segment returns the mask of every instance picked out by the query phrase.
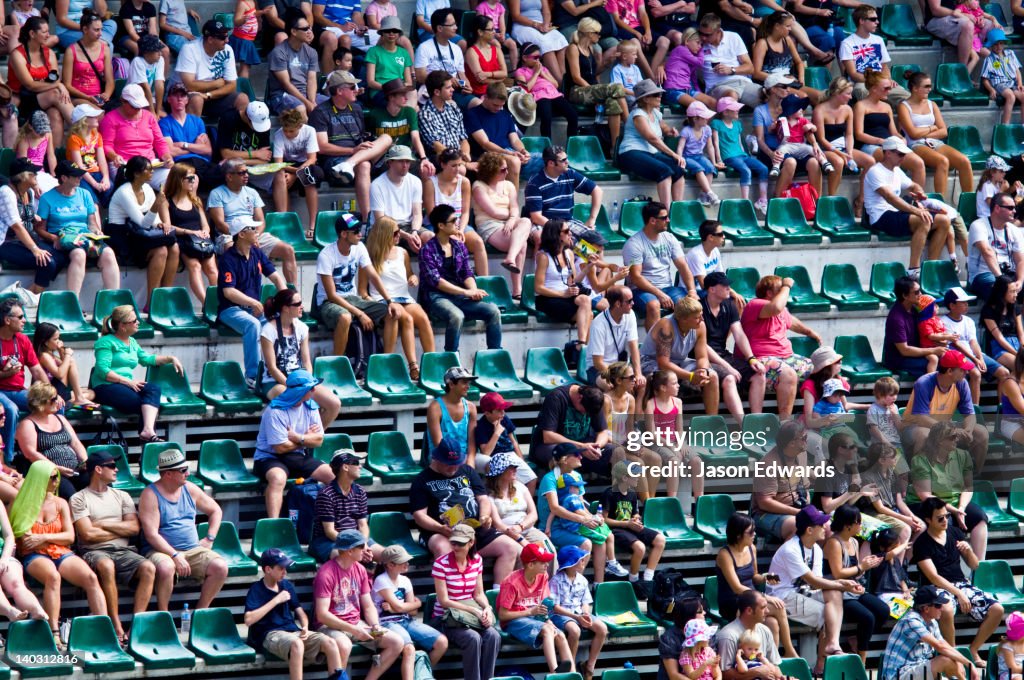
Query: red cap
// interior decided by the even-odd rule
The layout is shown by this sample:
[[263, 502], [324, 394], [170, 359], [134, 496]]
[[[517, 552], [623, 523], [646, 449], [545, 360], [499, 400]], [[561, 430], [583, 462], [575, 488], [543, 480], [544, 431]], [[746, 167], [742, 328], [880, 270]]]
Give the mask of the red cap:
[[512, 402], [505, 401], [503, 397], [498, 392], [489, 392], [482, 397], [480, 403], [480, 410], [486, 412], [496, 410], [506, 410], [513, 405]]
[[969, 371], [975, 368], [975, 364], [967, 359], [962, 353], [956, 350], [947, 350], [945, 354], [939, 359], [939, 366], [942, 368], [958, 368], [967, 371]]
[[553, 553], [547, 551], [542, 545], [531, 543], [526, 545], [522, 551], [520, 556], [521, 562], [525, 565], [532, 562], [539, 561], [546, 563], [551, 562], [555, 557]]

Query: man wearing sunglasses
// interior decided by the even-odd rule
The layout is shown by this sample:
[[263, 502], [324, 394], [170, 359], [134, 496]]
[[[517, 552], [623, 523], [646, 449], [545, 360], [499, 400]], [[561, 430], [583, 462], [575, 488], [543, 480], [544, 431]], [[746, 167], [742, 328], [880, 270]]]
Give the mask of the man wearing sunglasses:
[[[853, 18], [857, 31], [845, 38], [839, 47], [839, 57], [843, 71], [847, 78], [854, 83], [854, 98], [858, 100], [867, 96], [867, 90], [864, 84], [864, 74], [867, 69], [880, 71], [885, 78], [891, 78], [890, 70], [891, 58], [886, 48], [884, 39], [877, 34], [879, 27], [879, 10], [874, 6], [863, 4], [854, 9]], [[909, 92], [905, 88], [894, 83], [887, 100], [894, 108], [900, 102], [909, 97]]]
[[286, 18], [285, 28], [287, 39], [278, 44], [268, 55], [268, 67], [269, 71], [267, 104], [274, 115], [278, 115], [289, 109], [303, 108], [308, 116], [315, 108], [316, 84], [319, 68], [319, 59], [317, 53], [310, 45], [313, 40], [312, 24], [302, 14], [291, 14]]
[[947, 592], [931, 585], [923, 585], [917, 589], [914, 595], [914, 608], [902, 616], [890, 633], [878, 675], [879, 680], [921, 680], [943, 676], [975, 680], [980, 680], [983, 671], [950, 644], [943, 640], [937, 621], [951, 606], [952, 598]]
[[249, 103], [248, 95], [237, 91], [237, 73], [234, 53], [227, 43], [229, 28], [219, 20], [211, 20], [204, 23], [202, 40], [186, 44], [179, 53], [171, 83], [182, 82], [190, 90], [189, 112], [199, 116], [205, 114], [212, 119], [216, 119], [231, 110], [242, 111]]

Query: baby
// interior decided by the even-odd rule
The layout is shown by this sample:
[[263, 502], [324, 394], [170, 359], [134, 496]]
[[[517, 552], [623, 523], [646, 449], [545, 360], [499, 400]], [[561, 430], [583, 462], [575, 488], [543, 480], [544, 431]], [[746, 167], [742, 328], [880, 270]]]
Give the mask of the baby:
[[761, 638], [759, 633], [755, 630], [744, 630], [738, 641], [738, 647], [736, 655], [736, 663], [735, 668], [737, 672], [744, 673], [764, 665], [767, 661], [761, 649]]
[[[778, 136], [780, 143], [776, 150], [779, 154], [799, 159], [814, 157], [827, 175], [835, 169], [820, 148], [813, 134], [817, 128], [801, 114], [811, 102], [808, 98], [790, 94], [781, 103], [782, 115], [769, 129]], [[774, 161], [769, 177], [778, 177], [781, 167], [780, 162]]]

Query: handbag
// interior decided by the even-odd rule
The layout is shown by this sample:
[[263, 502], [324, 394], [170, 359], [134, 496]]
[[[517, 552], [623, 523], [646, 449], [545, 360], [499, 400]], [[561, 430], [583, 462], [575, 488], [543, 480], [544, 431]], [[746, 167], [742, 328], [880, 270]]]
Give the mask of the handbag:
[[453, 628], [465, 628], [482, 631], [485, 628], [477, 615], [460, 609], [448, 608], [442, 618], [442, 622], [446, 625]]
[[127, 452], [128, 448], [128, 443], [115, 418], [111, 416], [105, 416], [102, 427], [92, 439], [90, 446], [119, 446], [123, 452]]
[[126, 229], [130, 235], [136, 236], [148, 239], [158, 239], [170, 236], [166, 234], [161, 226], [155, 224], [151, 226], [146, 227], [127, 218], [125, 222]]
[[212, 239], [207, 238], [193, 234], [189, 234], [188, 239], [188, 249], [198, 256], [203, 257], [214, 254], [216, 250], [215, 244]]
[[809, 222], [813, 222], [816, 214], [816, 208], [819, 197], [818, 191], [809, 183], [792, 184], [782, 195], [783, 197], [796, 198], [799, 202], [806, 218]]

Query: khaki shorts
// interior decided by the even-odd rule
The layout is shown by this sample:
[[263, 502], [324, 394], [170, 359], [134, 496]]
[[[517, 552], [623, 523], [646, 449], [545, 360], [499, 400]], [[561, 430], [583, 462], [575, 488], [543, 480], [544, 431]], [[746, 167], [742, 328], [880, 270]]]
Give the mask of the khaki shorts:
[[808, 597], [796, 591], [792, 591], [783, 598], [789, 619], [803, 623], [819, 631], [824, 625], [824, 616], [825, 608], [822, 591], [813, 589]]
[[261, 232], [258, 238], [258, 245], [263, 252], [269, 257], [271, 251], [281, 242], [278, 238], [266, 232]]
[[[179, 553], [186, 559], [191, 569], [191, 578], [201, 581], [205, 579], [207, 568], [212, 561], [220, 557], [216, 552], [211, 549], [200, 546]], [[152, 552], [147, 557], [152, 561], [157, 564], [165, 560], [173, 562], [173, 558], [166, 554], [161, 552]]]
[[[133, 579], [139, 567], [148, 560], [133, 548], [97, 548], [83, 553], [82, 557], [93, 571], [97, 571], [97, 565], [106, 558], [113, 562], [115, 571], [115, 580], [119, 583], [126, 585]], [[155, 564], [157, 560], [150, 560]]]
[[374, 638], [368, 641], [356, 640], [352, 634], [345, 632], [332, 629], [322, 625], [318, 630], [318, 632], [340, 642], [342, 639], [346, 639], [350, 642], [371, 651], [377, 651], [378, 647], [378, 641], [382, 638]]
[[[289, 660], [291, 644], [294, 640], [299, 638], [299, 633], [294, 631], [273, 630], [267, 634], [263, 643], [264, 650], [285, 661]], [[315, 632], [309, 632], [304, 642], [303, 660], [306, 665], [324, 663], [326, 658], [322, 651], [322, 647], [328, 636]]]
[[961, 31], [961, 21], [967, 21], [966, 17], [962, 20], [952, 15], [934, 18], [927, 22], [926, 26], [926, 30], [933, 35], [953, 45], [957, 45]]

